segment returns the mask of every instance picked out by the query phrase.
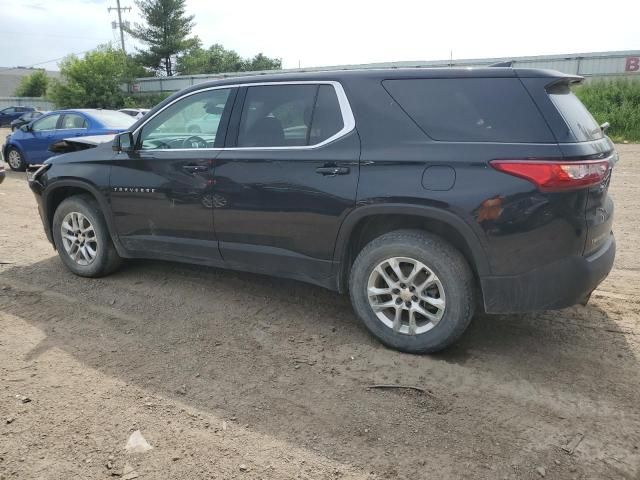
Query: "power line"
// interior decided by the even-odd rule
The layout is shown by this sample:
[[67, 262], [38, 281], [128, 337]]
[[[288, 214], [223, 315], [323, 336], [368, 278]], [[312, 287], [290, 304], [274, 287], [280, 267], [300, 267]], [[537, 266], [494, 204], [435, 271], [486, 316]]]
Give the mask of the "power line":
[[119, 28], [120, 32], [121, 45], [123, 53], [126, 55], [123, 27], [122, 16], [121, 11], [131, 11], [131, 7], [120, 7], [120, 0], [116, 0], [117, 7], [108, 7], [108, 11], [116, 10], [118, 15], [118, 20], [117, 24]]
[[32, 68], [39, 65], [50, 63], [63, 59], [70, 55], [80, 55], [84, 54], [93, 50], [94, 49], [85, 50], [85, 51], [68, 54], [61, 57], [56, 58], [23, 66], [13, 67], [0, 67], [0, 71], [2, 72], [14, 70], [25, 69]]
[[0, 31], [0, 35], [10, 35], [12, 36], [17, 35], [33, 37], [35, 36], [42, 37], [51, 37], [70, 38], [74, 38], [96, 40], [100, 40], [100, 37], [92, 37], [76, 35], [70, 35], [50, 33], [43, 33], [37, 32], [33, 33], [29, 32], [5, 31]]

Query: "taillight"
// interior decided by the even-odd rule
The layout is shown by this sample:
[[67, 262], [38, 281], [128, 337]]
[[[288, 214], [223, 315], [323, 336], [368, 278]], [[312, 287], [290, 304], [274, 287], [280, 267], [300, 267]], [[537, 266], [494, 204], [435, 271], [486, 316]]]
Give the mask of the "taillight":
[[490, 162], [491, 166], [499, 171], [525, 179], [533, 183], [543, 192], [557, 192], [590, 187], [600, 184], [606, 177], [610, 168], [609, 159], [604, 160], [574, 161], [557, 161], [551, 160], [547, 161], [535, 160], [494, 160]]

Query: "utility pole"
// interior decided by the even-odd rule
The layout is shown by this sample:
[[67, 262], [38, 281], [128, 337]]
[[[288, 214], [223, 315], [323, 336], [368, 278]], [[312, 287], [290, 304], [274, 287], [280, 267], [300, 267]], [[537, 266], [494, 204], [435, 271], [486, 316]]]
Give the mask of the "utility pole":
[[131, 7], [120, 7], [120, 0], [116, 0], [117, 7], [108, 7], [108, 11], [116, 10], [118, 15], [118, 20], [117, 24], [119, 28], [120, 32], [121, 45], [123, 53], [126, 54], [123, 28], [122, 15], [121, 13], [123, 10], [131, 12]]

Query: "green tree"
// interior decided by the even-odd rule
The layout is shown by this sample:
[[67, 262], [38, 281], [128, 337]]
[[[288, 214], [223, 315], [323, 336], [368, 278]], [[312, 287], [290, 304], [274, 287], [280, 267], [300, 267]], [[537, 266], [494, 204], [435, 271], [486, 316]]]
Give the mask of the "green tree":
[[38, 70], [23, 78], [15, 91], [14, 95], [18, 97], [41, 97], [45, 96], [49, 82], [49, 78], [43, 70]]
[[246, 71], [266, 70], [281, 69], [281, 59], [273, 59], [265, 56], [261, 53], [252, 58], [244, 59], [234, 50], [228, 50], [219, 44], [215, 44], [206, 49], [202, 48], [199, 43], [179, 59], [178, 68], [179, 73], [184, 75], [222, 73]]
[[174, 64], [183, 53], [197, 46], [198, 42], [196, 37], [189, 37], [194, 24], [194, 16], [188, 16], [185, 12], [185, 0], [136, 0], [136, 4], [140, 10], [145, 23], [141, 24], [135, 23], [133, 27], [128, 29], [128, 33], [148, 46], [144, 51], [139, 49], [136, 59], [139, 63], [159, 74], [163, 73], [170, 77], [175, 74]]
[[50, 89], [49, 96], [58, 107], [73, 108], [119, 108], [124, 104], [125, 92], [121, 90], [121, 85], [132, 81], [135, 77], [142, 76], [144, 69], [134, 64], [120, 49], [116, 49], [109, 45], [104, 45], [88, 53], [81, 59], [73, 55], [66, 58], [59, 64], [62, 81], [53, 81]]
[[245, 60], [244, 71], [250, 71], [273, 70], [282, 69], [282, 63], [281, 59], [271, 58], [266, 56], [261, 53], [259, 53], [252, 58]]

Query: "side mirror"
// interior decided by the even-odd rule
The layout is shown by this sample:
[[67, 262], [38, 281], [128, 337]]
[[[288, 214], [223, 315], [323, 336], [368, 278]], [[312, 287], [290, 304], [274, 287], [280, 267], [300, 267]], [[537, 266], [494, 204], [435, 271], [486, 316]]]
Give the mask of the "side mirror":
[[32, 128], [30, 124], [25, 124], [20, 127], [20, 130], [24, 132], [28, 132], [32, 131]]
[[606, 122], [602, 124], [601, 123], [600, 127], [602, 131], [605, 135], [610, 126], [610, 123], [608, 122]]
[[113, 151], [118, 152], [133, 152], [135, 148], [133, 137], [132, 133], [127, 131], [116, 135], [114, 138], [112, 146]]

